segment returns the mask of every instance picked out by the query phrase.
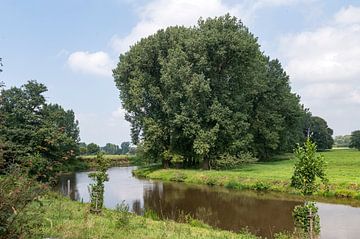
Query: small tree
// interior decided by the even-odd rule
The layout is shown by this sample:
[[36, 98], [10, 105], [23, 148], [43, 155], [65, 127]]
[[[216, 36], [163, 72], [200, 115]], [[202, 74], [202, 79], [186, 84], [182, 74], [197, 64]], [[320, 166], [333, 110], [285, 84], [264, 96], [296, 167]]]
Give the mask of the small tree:
[[[312, 195], [318, 188], [318, 184], [316, 184], [316, 178], [320, 179], [326, 185], [328, 181], [326, 177], [325, 170], [326, 163], [324, 157], [316, 154], [317, 150], [316, 144], [312, 142], [309, 136], [303, 146], [298, 146], [295, 150], [295, 157], [297, 160], [294, 167], [294, 173], [291, 179], [291, 186], [292, 186], [300, 190], [303, 195]], [[305, 204], [296, 206], [293, 211], [293, 216], [296, 228], [298, 228], [302, 234], [300, 238], [309, 238], [313, 238], [313, 234], [318, 235], [320, 232], [320, 219], [317, 213], [318, 209], [314, 202], [305, 202]]]
[[307, 234], [311, 239], [313, 234], [319, 235], [320, 231], [320, 218], [318, 214], [318, 208], [315, 204], [314, 202], [307, 202], [303, 205], [297, 205], [294, 209], [292, 214], [294, 219], [294, 223], [297, 229], [299, 229], [301, 234], [301, 238], [307, 238]]
[[295, 157], [297, 160], [294, 167], [294, 173], [291, 179], [291, 185], [297, 189], [301, 190], [304, 195], [310, 195], [317, 190], [318, 186], [316, 183], [316, 178], [318, 178], [323, 182], [321, 183], [327, 184], [327, 180], [325, 172], [325, 168], [326, 164], [324, 157], [321, 155], [316, 155], [317, 148], [316, 144], [312, 142], [309, 137], [303, 146], [298, 146], [295, 150]]
[[354, 148], [360, 150], [360, 130], [356, 130], [351, 133], [350, 146], [349, 144], [350, 148]]
[[97, 171], [90, 173], [89, 176], [94, 181], [93, 183], [89, 185], [89, 190], [91, 202], [90, 207], [90, 211], [93, 213], [100, 213], [103, 206], [104, 196], [104, 182], [109, 180], [108, 179], [107, 168], [109, 167], [109, 163], [108, 159], [104, 158], [102, 153], [98, 153], [97, 156], [96, 160], [97, 166]]

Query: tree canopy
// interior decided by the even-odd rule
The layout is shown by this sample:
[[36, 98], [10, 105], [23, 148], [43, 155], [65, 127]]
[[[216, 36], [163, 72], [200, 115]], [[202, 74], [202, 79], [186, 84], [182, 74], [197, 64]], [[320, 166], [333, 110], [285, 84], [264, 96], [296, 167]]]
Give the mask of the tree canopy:
[[100, 152], [100, 146], [94, 143], [91, 143], [87, 145], [87, 154], [94, 155], [95, 155]]
[[360, 150], [360, 130], [356, 130], [351, 133], [350, 146], [352, 148], [354, 148]]
[[261, 159], [267, 159], [273, 154], [292, 149], [295, 144], [304, 140], [303, 128], [304, 118], [306, 113], [299, 101], [299, 97], [291, 91], [288, 77], [278, 60], [272, 60], [263, 54], [256, 39], [242, 23], [234, 17], [226, 16], [198, 21], [198, 25], [190, 28], [176, 26], [167, 28], [139, 41], [127, 52], [121, 55], [117, 66], [113, 73], [126, 114], [126, 118], [131, 124], [132, 139], [134, 144], [141, 143], [146, 157], [154, 160], [161, 159], [165, 165], [174, 158], [182, 160], [186, 163], [202, 163], [206, 169], [210, 162], [224, 155], [240, 156], [249, 152]]
[[332, 129], [328, 127], [327, 123], [323, 118], [315, 116], [311, 116], [309, 122], [310, 138], [316, 143], [317, 147], [317, 149], [321, 151], [329, 149], [331, 149], [334, 143], [334, 139], [332, 137], [333, 133]]
[[[1, 90], [0, 113], [1, 117], [0, 132], [3, 143], [3, 162], [1, 166], [1, 170], [5, 170], [15, 164], [26, 165], [35, 169], [36, 168], [37, 173], [42, 172], [44, 177], [50, 172], [57, 171], [66, 162], [74, 158], [78, 151], [79, 132], [78, 123], [72, 110], [64, 110], [60, 105], [47, 103], [43, 93], [47, 91], [46, 86], [35, 81], [30, 81], [20, 87], [13, 87]], [[32, 155], [37, 157], [28, 157]]]

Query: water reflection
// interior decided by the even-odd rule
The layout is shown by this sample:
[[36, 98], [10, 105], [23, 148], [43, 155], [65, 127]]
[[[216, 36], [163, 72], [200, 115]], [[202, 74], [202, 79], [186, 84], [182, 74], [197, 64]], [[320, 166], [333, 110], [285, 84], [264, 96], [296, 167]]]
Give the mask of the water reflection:
[[302, 202], [273, 200], [250, 197], [240, 194], [215, 190], [209, 187], [189, 187], [188, 185], [173, 183], [166, 183], [162, 184], [158, 184], [151, 190], [144, 190], [144, 194], [145, 208], [150, 208], [159, 213], [162, 217], [176, 219], [180, 214], [184, 212], [209, 224], [223, 229], [237, 231], [246, 227], [251, 231], [259, 235], [263, 235], [270, 236], [272, 233], [285, 230], [289, 231], [293, 231], [293, 223], [291, 215], [293, 208]]
[[[228, 190], [221, 188], [202, 186], [188, 185], [180, 183], [165, 183], [134, 178], [131, 173], [134, 167], [116, 167], [108, 170], [109, 176], [109, 181], [105, 183], [105, 207], [114, 208], [123, 201], [129, 206], [130, 210], [138, 214], [143, 214], [145, 210], [153, 210], [162, 218], [177, 219], [185, 214], [189, 214], [193, 217], [200, 219], [210, 225], [228, 230], [238, 231], [244, 228], [260, 236], [271, 238], [276, 232], [293, 230], [292, 212], [295, 206], [304, 203], [299, 200], [262, 196], [258, 196], [248, 192]], [[321, 220], [321, 238], [357, 238], [360, 231], [357, 226], [360, 221], [360, 209], [348, 206], [323, 203], [317, 203]], [[67, 190], [67, 180], [71, 180], [71, 198], [85, 202], [89, 201], [88, 185], [91, 181], [88, 177], [86, 171], [62, 176], [59, 183], [59, 190], [66, 194]]]

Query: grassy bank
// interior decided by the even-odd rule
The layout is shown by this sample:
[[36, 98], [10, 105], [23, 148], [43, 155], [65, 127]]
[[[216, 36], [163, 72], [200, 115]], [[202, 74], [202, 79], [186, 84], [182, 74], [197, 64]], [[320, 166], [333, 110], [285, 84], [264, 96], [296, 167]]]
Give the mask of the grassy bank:
[[[232, 170], [221, 171], [211, 170], [209, 171], [185, 169], [174, 169], [142, 168], [134, 171], [134, 175], [155, 179], [167, 181], [173, 181], [197, 184], [202, 184], [224, 186], [228, 188], [239, 189], [267, 190], [291, 193], [299, 193], [290, 186], [290, 181], [293, 171], [294, 160], [289, 160], [289, 155], [287, 160], [275, 160], [271, 162], [264, 162], [244, 165], [240, 168]], [[316, 195], [327, 196], [344, 197], [360, 199], [360, 151], [345, 149], [338, 149], [322, 153], [327, 161], [327, 173], [329, 180], [329, 192], [322, 188]]]
[[215, 230], [195, 220], [184, 223], [177, 223], [173, 221], [157, 221], [152, 219], [134, 215], [135, 214], [126, 214], [112, 210], [104, 210], [101, 215], [90, 214], [88, 205], [73, 201], [60, 196], [50, 196], [42, 200], [44, 205], [46, 222], [39, 231], [44, 237], [55, 238], [130, 238], [188, 238], [228, 238], [251, 239], [256, 237], [246, 233], [238, 234], [226, 231]]

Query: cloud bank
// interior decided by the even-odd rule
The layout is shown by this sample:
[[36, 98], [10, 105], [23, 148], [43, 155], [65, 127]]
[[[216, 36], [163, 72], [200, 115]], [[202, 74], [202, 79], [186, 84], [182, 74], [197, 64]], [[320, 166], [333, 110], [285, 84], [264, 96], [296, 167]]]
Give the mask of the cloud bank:
[[[304, 102], [315, 113], [322, 114], [331, 124], [337, 128], [342, 128], [338, 133], [345, 134], [359, 127], [355, 120], [350, 120], [349, 116], [360, 119], [360, 113], [356, 110], [360, 105], [360, 7], [349, 6], [337, 12], [329, 23], [312, 31], [306, 31], [284, 37], [281, 41], [280, 48], [283, 57], [286, 63], [285, 67], [295, 87], [299, 92]], [[346, 126], [342, 125], [346, 121], [350, 122]]]

